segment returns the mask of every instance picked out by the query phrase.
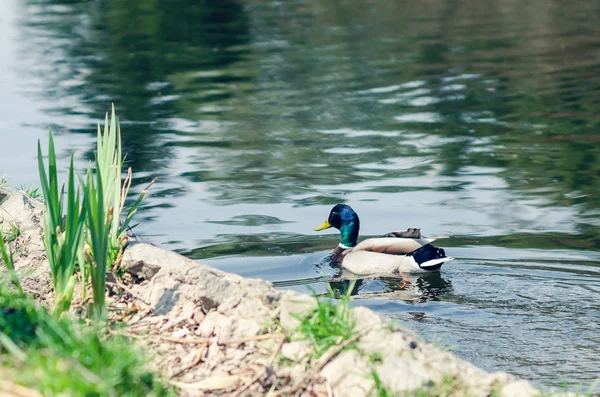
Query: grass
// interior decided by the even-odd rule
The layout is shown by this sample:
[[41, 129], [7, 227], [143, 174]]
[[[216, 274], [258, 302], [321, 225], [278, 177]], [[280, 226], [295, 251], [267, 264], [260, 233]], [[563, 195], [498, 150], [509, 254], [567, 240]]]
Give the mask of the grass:
[[9, 228], [8, 232], [4, 234], [4, 238], [5, 238], [7, 243], [9, 243], [15, 241], [20, 235], [21, 237], [21, 231], [18, 225], [14, 224], [16, 223], [9, 222]]
[[76, 281], [74, 273], [76, 263], [79, 257], [78, 252], [82, 249], [84, 232], [85, 216], [85, 207], [80, 205], [80, 193], [79, 188], [75, 189], [75, 173], [73, 165], [73, 155], [71, 155], [66, 196], [66, 213], [65, 209], [65, 184], [59, 189], [56, 156], [52, 132], [50, 130], [49, 135], [48, 160], [48, 171], [46, 172], [40, 143], [38, 140], [38, 165], [41, 184], [46, 209], [44, 213], [42, 222], [44, 234], [44, 244], [51, 271], [51, 278], [55, 294], [55, 309], [59, 314], [69, 310]]
[[398, 397], [398, 395], [394, 393], [384, 386], [376, 370], [372, 368], [371, 373], [374, 383], [374, 387], [371, 393], [370, 392], [370, 397]]
[[39, 200], [43, 198], [43, 196], [39, 191], [39, 187], [34, 188], [32, 187], [26, 188], [22, 186], [18, 189], [22, 191], [29, 197], [34, 199]]
[[451, 397], [458, 388], [457, 380], [453, 377], [449, 375], [445, 375], [440, 382], [436, 383], [432, 382], [409, 394], [410, 397]]
[[165, 396], [174, 395], [173, 391], [161, 380], [156, 378], [147, 366], [147, 361], [139, 348], [132, 347], [130, 340], [118, 335], [113, 335], [104, 328], [89, 328], [78, 322], [66, 317], [59, 319], [36, 305], [30, 298], [9, 292], [5, 287], [0, 286], [0, 362], [10, 371], [14, 372], [11, 380], [40, 391], [42, 395], [55, 396], [70, 395], [93, 396]]
[[11, 282], [20, 294], [23, 295], [24, 293], [19, 281], [14, 265], [13, 254], [9, 247], [5, 246], [4, 236], [0, 232], [0, 256], [4, 263], [7, 268]]
[[414, 391], [402, 393], [395, 393], [383, 384], [378, 374], [375, 369], [372, 369], [371, 374], [374, 383], [374, 387], [369, 397], [448, 397], [453, 396], [456, 391], [458, 390], [455, 378], [448, 375], [444, 376], [439, 383], [431, 382]]
[[[314, 349], [315, 357], [320, 357], [330, 348], [352, 337], [357, 333], [354, 321], [352, 319], [349, 305], [350, 297], [349, 291], [341, 297], [340, 301], [336, 304], [333, 299], [335, 295], [332, 289], [328, 288], [327, 300], [322, 297], [317, 297], [317, 306], [312, 312], [305, 316], [296, 316], [301, 321], [298, 330], [304, 338], [310, 341]], [[355, 345], [352, 344], [347, 347], [351, 348]], [[352, 287], [347, 290], [352, 292]]]

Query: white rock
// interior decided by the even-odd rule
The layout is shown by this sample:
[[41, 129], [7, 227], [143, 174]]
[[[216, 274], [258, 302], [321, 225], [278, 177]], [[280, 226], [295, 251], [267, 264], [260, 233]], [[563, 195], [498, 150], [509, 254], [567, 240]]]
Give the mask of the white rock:
[[530, 397], [539, 396], [540, 392], [536, 389], [528, 382], [524, 380], [516, 380], [504, 386], [500, 391], [500, 397]]
[[299, 326], [300, 320], [296, 317], [306, 315], [316, 308], [316, 301], [313, 297], [292, 292], [293, 291], [284, 291], [280, 299], [280, 323], [285, 330], [293, 330]]
[[324, 367], [321, 374], [331, 386], [335, 396], [367, 397], [373, 388], [374, 383], [370, 375], [370, 369], [366, 363], [365, 359], [355, 350], [348, 350], [341, 353], [331, 362]]
[[401, 394], [418, 389], [423, 385], [437, 378], [435, 374], [430, 371], [422, 362], [415, 360], [408, 360], [405, 358], [397, 356], [389, 356], [384, 359], [383, 364], [375, 366], [377, 372], [383, 384], [390, 388], [393, 391]]
[[294, 341], [284, 344], [281, 349], [281, 355], [285, 358], [297, 362], [302, 360], [308, 356], [311, 351], [311, 347], [308, 341], [303, 340], [301, 341]]

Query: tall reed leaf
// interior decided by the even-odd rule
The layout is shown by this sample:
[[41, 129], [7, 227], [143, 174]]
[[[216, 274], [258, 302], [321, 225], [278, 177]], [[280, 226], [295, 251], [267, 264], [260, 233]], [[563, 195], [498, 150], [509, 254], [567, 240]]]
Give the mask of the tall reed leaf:
[[42, 224], [44, 232], [44, 243], [50, 267], [52, 283], [55, 293], [55, 312], [60, 313], [69, 310], [76, 279], [74, 272], [79, 250], [81, 250], [85, 220], [85, 203], [81, 204], [79, 188], [75, 189], [75, 179], [73, 161], [73, 155], [71, 155], [68, 176], [66, 211], [64, 214], [64, 183], [59, 192], [55, 149], [51, 130], [49, 136], [48, 163], [48, 172], [46, 173], [40, 142], [38, 140], [38, 164], [41, 184], [46, 210], [43, 217]]
[[84, 191], [84, 196], [87, 212], [87, 221], [88, 239], [91, 250], [91, 255], [86, 255], [90, 265], [90, 272], [92, 283], [93, 297], [92, 314], [97, 320], [102, 320], [106, 317], [105, 300], [105, 295], [106, 275], [109, 250], [109, 227], [105, 211], [103, 181], [101, 168], [97, 168], [94, 183], [94, 175], [90, 166], [88, 166]]
[[121, 147], [121, 141], [120, 128], [113, 104], [110, 120], [107, 113], [105, 117], [104, 131], [102, 132], [99, 124], [97, 130], [97, 141], [96, 168], [101, 177], [103, 190], [102, 198], [103, 202], [103, 208], [106, 213], [106, 219], [108, 226], [107, 232], [109, 236], [108, 246], [109, 252], [109, 260], [114, 263], [120, 251], [122, 235], [120, 233], [119, 226], [122, 206], [121, 199], [121, 170], [123, 163]]
[[[110, 117], [106, 114], [103, 130], [98, 123], [97, 135], [96, 169], [101, 176], [103, 191], [102, 195], [108, 236], [108, 251], [109, 255], [108, 259], [109, 265], [114, 263], [114, 267], [118, 266], [118, 258], [123, 246], [127, 229], [133, 216], [137, 210], [153, 181], [141, 192], [138, 198], [129, 208], [125, 209], [124, 207], [131, 183], [131, 169], [129, 169], [126, 177], [122, 184], [122, 168], [124, 161], [122, 153], [120, 126], [113, 104]], [[126, 214], [121, 224], [121, 218], [126, 209]]]

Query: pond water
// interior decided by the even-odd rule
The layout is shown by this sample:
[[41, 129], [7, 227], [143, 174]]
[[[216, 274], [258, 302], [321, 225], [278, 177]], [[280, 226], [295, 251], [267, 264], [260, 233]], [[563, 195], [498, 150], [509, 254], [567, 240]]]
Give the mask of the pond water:
[[449, 235], [438, 243], [455, 259], [436, 273], [410, 277], [405, 287], [396, 279], [361, 279], [354, 292], [357, 302], [395, 319], [487, 370], [503, 370], [529, 379], [541, 386], [586, 387], [600, 375], [600, 29], [600, 1], [556, 2], [538, 0], [390, 1], [385, 0], [328, 2], [319, 0], [248, 1], [3, 0], [4, 12], [0, 13], [0, 171], [15, 185], [38, 186], [35, 156], [36, 139], [46, 140], [48, 125], [53, 128], [64, 167], [71, 150], [75, 150], [80, 170], [94, 154], [94, 126], [114, 101], [121, 119], [127, 163], [134, 170], [134, 191], [139, 192], [155, 175], [159, 178], [138, 217], [137, 233], [151, 241], [227, 271], [273, 281], [278, 288], [323, 292], [337, 270], [328, 264], [327, 255], [339, 240], [335, 232], [313, 232], [338, 201], [352, 205], [361, 217], [361, 236], [372, 236], [407, 227], [420, 227], [425, 235]]

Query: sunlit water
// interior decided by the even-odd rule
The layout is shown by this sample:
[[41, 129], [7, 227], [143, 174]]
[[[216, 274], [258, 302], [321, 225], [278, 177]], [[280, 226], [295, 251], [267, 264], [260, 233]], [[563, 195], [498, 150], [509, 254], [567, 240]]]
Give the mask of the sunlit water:
[[426, 235], [450, 235], [438, 243], [456, 258], [437, 273], [410, 277], [406, 287], [396, 279], [361, 279], [354, 292], [358, 302], [400, 321], [486, 370], [504, 370], [546, 386], [586, 386], [599, 376], [600, 332], [600, 134], [600, 57], [600, 3], [528, 1], [403, 2], [215, 1], [211, 2], [99, 0], [4, 0], [5, 12], [0, 13], [0, 176], [5, 173], [13, 185], [37, 185], [35, 145], [38, 138], [45, 142], [47, 126], [53, 127], [63, 164], [74, 149], [81, 170], [93, 155], [94, 126], [113, 101], [121, 118], [127, 162], [135, 171], [134, 191], [138, 192], [155, 176], [160, 177], [138, 218], [137, 233], [153, 242], [228, 271], [273, 281], [277, 287], [324, 292], [328, 281], [337, 290], [347, 285], [325, 258], [339, 239], [335, 234], [313, 232], [336, 202], [352, 204], [361, 217], [361, 234], [368, 237], [407, 227], [420, 227]]

